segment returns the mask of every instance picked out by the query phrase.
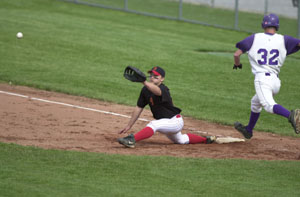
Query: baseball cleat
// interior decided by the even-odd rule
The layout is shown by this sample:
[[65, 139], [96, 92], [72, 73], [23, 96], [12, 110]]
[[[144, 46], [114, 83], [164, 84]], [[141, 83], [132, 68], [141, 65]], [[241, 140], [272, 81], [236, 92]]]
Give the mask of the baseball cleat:
[[239, 122], [235, 122], [234, 125], [235, 129], [239, 131], [246, 139], [251, 139], [253, 135], [253, 134], [248, 132], [246, 128], [246, 126], [244, 126]]
[[210, 144], [214, 142], [215, 142], [216, 138], [216, 136], [206, 136], [206, 144]]
[[300, 109], [294, 109], [296, 110], [292, 110], [288, 119], [294, 129], [295, 133], [298, 134], [300, 133]]
[[133, 134], [128, 135], [127, 137], [121, 138], [118, 139], [118, 142], [126, 147], [130, 148], [134, 148], [135, 146], [135, 139]]

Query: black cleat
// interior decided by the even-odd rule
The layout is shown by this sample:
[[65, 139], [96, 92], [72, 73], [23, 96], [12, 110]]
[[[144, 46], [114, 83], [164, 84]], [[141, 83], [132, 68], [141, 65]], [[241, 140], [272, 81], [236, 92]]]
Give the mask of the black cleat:
[[206, 136], [206, 144], [210, 144], [214, 142], [215, 142], [216, 138], [216, 136]]
[[118, 142], [126, 147], [130, 148], [134, 148], [135, 146], [135, 139], [133, 134], [131, 134], [126, 137], [122, 138], [118, 138]]
[[298, 127], [300, 127], [298, 124], [297, 126], [297, 121], [299, 125], [300, 110], [298, 109], [295, 110], [292, 110], [288, 119], [294, 129], [295, 133], [298, 134], [300, 133], [300, 128]]
[[253, 134], [248, 132], [246, 128], [246, 126], [244, 126], [239, 122], [235, 122], [234, 125], [235, 129], [239, 131], [246, 139], [251, 139], [253, 135]]

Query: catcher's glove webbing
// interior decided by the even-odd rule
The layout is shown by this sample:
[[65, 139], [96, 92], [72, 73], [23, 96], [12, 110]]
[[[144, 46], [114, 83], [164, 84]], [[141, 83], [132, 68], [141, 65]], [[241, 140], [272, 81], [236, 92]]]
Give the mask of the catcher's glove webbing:
[[146, 77], [144, 73], [137, 68], [136, 68], [132, 66], [127, 66], [125, 69], [124, 73], [124, 77], [129, 80], [133, 82], [144, 82], [146, 79]]

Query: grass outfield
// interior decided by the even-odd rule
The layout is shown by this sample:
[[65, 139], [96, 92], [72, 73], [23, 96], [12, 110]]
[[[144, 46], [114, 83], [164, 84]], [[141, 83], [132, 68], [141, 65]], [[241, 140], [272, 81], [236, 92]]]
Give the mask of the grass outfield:
[[300, 196], [299, 186], [300, 170], [298, 161], [275, 161], [219, 160], [165, 157], [143, 156], [125, 156], [94, 153], [85, 153], [69, 151], [45, 150], [29, 147], [25, 147], [0, 143], [0, 186], [1, 196], [107, 196], [273, 196]]
[[[163, 66], [167, 72], [166, 84], [170, 87], [175, 105], [183, 109], [183, 114], [198, 118], [231, 125], [236, 119], [247, 123], [251, 98], [254, 93], [253, 78], [246, 56], [242, 57], [244, 70], [232, 71], [234, 44], [249, 34], [180, 22], [164, 20], [121, 12], [67, 3], [54, 0], [0, 0], [0, 81], [100, 99], [128, 105], [135, 105], [141, 86], [125, 80], [122, 76], [125, 66], [129, 64], [136, 66], [145, 71], [155, 65]], [[166, 157], [147, 157], [125, 156], [50, 150], [44, 150], [0, 143], [0, 196], [100, 196], [154, 196], [189, 196], [202, 194], [216, 196], [299, 196], [299, 162], [291, 161], [257, 161], [235, 160], [194, 159]], [[276, 100], [289, 109], [299, 107], [299, 60], [299, 53], [287, 59], [281, 73], [282, 89]], [[256, 129], [275, 132], [284, 135], [294, 135], [292, 130], [286, 119], [263, 112]], [[16, 39], [15, 34], [20, 31], [24, 32], [24, 39]]]

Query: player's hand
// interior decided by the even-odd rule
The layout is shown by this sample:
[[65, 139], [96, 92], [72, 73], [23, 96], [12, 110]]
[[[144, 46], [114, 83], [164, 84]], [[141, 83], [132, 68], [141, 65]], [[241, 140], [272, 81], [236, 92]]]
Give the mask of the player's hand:
[[124, 129], [119, 132], [119, 134], [121, 134], [126, 133], [129, 129], [130, 131], [130, 127], [128, 126], [127, 125]]
[[234, 63], [233, 69], [238, 69], [236, 68], [242, 69], [242, 64], [236, 65]]

